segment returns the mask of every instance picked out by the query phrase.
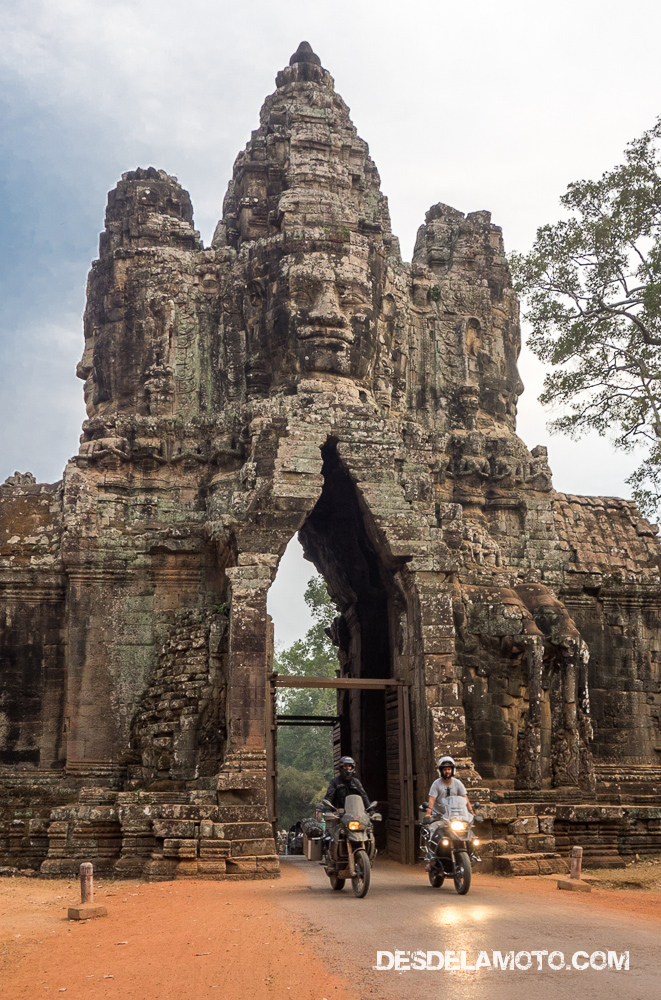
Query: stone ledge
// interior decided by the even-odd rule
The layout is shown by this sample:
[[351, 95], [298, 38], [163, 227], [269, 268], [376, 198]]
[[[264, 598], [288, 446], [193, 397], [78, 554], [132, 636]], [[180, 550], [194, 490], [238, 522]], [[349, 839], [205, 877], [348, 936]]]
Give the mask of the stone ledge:
[[559, 854], [548, 852], [544, 853], [520, 854], [513, 854], [496, 856], [493, 860], [493, 868], [494, 874], [506, 876], [519, 876], [545, 874], [568, 874], [569, 870], [567, 863]]

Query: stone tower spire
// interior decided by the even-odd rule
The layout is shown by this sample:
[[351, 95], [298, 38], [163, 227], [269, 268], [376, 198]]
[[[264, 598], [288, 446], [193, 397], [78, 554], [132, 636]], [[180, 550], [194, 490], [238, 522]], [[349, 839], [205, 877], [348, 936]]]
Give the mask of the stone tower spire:
[[277, 90], [266, 99], [260, 114], [260, 127], [254, 131], [244, 151], [237, 157], [223, 207], [223, 217], [214, 237], [214, 247], [232, 246], [238, 249], [245, 242], [305, 228], [307, 238], [316, 235], [309, 230], [316, 230], [321, 239], [336, 231], [361, 233], [398, 253], [397, 241], [392, 236], [387, 200], [381, 192], [379, 174], [369, 154], [368, 146], [358, 135], [349, 115], [349, 109], [334, 87], [334, 81], [308, 43], [302, 42], [286, 67], [276, 77]]

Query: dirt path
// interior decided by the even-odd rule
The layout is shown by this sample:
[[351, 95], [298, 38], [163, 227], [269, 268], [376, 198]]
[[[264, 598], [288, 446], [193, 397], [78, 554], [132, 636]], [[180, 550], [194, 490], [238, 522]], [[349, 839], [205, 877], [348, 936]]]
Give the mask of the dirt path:
[[[354, 900], [350, 893], [331, 894], [319, 867], [300, 862], [284, 864], [282, 879], [263, 882], [182, 882], [142, 884], [136, 881], [97, 882], [96, 902], [107, 904], [110, 916], [80, 924], [66, 920], [68, 904], [79, 902], [77, 882], [20, 877], [0, 879], [0, 995], [3, 1000], [31, 1000], [64, 992], [73, 1000], [190, 1000], [214, 996], [229, 1000], [363, 1000], [367, 997], [398, 997], [410, 984], [374, 978], [369, 962], [360, 960], [375, 924], [396, 932], [399, 927], [414, 928], [417, 913], [422, 925], [431, 923], [424, 909], [433, 902], [443, 926], [458, 913], [457, 940], [470, 930], [470, 922], [493, 910], [495, 916], [520, 911], [553, 915], [578, 928], [596, 920], [611, 921], [617, 916], [620, 928], [634, 935], [636, 927], [658, 928], [661, 921], [661, 893], [650, 891], [595, 889], [590, 895], [559, 893], [553, 879], [476, 876], [471, 894], [462, 902], [450, 892], [437, 896], [425, 886], [424, 873], [382, 861], [375, 870], [373, 888], [365, 901]], [[329, 972], [341, 954], [346, 980]]]
[[130, 1000], [190, 1000], [214, 996], [228, 1000], [281, 1000], [289, 996], [298, 1000], [358, 1000], [356, 991], [347, 990], [344, 981], [328, 972], [321, 959], [315, 956], [307, 939], [307, 925], [297, 931], [280, 912], [275, 898], [301, 879], [299, 872], [287, 870], [282, 880], [254, 882], [184, 882], [143, 884], [131, 881], [97, 883], [95, 902], [107, 905], [109, 916], [81, 923], [67, 921], [68, 904], [80, 902], [76, 882], [19, 877], [0, 880], [0, 996], [5, 1000], [32, 1000], [64, 993], [72, 1000], [118, 998]]

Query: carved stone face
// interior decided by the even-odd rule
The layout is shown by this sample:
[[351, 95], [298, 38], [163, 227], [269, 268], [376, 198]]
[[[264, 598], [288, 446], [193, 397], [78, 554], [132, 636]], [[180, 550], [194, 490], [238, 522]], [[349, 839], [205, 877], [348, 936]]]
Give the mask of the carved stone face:
[[106, 374], [107, 365], [100, 363], [98, 346], [100, 337], [93, 333], [85, 338], [83, 355], [76, 369], [77, 376], [84, 380], [84, 399], [87, 416], [91, 417], [97, 415], [105, 409], [104, 405], [110, 398], [110, 392], [107, 384], [109, 380]]
[[93, 397], [94, 393], [93, 366], [94, 337], [88, 337], [85, 341], [84, 346], [83, 355], [77, 366], [76, 371], [77, 376], [84, 380], [84, 400], [88, 418], [93, 415]]
[[334, 255], [326, 252], [311, 252], [301, 260], [291, 256], [284, 258], [281, 264], [278, 290], [280, 301], [276, 316], [274, 335], [276, 345], [284, 334], [289, 346], [294, 352], [297, 371], [302, 372], [324, 372], [361, 379], [367, 375], [373, 364], [376, 347], [376, 329], [374, 313], [374, 279], [368, 265], [366, 251], [358, 253], [353, 247], [349, 256]]
[[398, 313], [398, 294], [382, 248], [353, 233], [350, 239], [331, 246], [325, 239], [322, 246], [300, 239], [286, 248], [275, 241], [266, 247], [258, 244], [236, 263], [232, 279], [234, 293], [226, 299], [228, 309], [224, 322], [225, 357], [223, 364], [226, 379], [240, 368], [245, 374], [245, 387], [249, 397], [264, 397], [275, 391], [290, 391], [302, 377], [330, 375], [353, 380], [382, 406], [390, 407], [395, 373], [393, 350]]

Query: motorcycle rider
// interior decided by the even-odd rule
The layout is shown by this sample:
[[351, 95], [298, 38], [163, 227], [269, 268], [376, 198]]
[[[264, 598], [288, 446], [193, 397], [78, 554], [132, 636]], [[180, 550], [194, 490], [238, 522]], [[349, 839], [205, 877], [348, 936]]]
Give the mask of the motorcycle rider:
[[356, 794], [361, 796], [366, 809], [370, 806], [370, 801], [361, 783], [355, 775], [356, 766], [354, 759], [348, 756], [344, 756], [340, 759], [338, 776], [334, 777], [329, 784], [325, 798], [337, 809], [343, 809], [347, 795]]
[[468, 811], [474, 815], [472, 807], [468, 799], [466, 788], [460, 780], [455, 777], [456, 764], [453, 758], [448, 755], [440, 758], [437, 766], [439, 777], [432, 784], [430, 788], [426, 815], [438, 818], [443, 814], [442, 799], [448, 796], [459, 796], [465, 798]]

